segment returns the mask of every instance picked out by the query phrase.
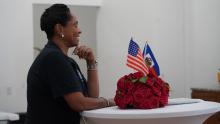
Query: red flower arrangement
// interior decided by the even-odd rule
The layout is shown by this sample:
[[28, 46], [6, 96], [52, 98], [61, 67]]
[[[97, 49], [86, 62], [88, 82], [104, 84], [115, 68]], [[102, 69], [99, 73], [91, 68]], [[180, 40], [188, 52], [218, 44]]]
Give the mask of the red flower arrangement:
[[161, 79], [159, 77], [155, 76], [151, 73], [150, 73], [146, 76], [145, 76], [140, 72], [135, 72], [137, 73], [132, 73], [128, 75], [126, 75], [120, 78], [117, 83], [117, 87], [116, 94], [114, 100], [117, 106], [122, 109], [130, 108], [143, 109], [150, 109], [154, 108], [163, 107], [168, 104], [169, 88], [169, 84], [165, 82]]

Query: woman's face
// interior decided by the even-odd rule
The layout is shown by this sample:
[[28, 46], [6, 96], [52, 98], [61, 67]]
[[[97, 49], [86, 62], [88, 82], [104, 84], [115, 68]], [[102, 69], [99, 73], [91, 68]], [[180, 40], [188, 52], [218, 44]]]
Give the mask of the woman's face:
[[65, 44], [69, 47], [73, 47], [78, 45], [79, 43], [79, 39], [81, 31], [78, 26], [78, 21], [75, 16], [72, 16], [72, 19], [69, 21], [68, 21], [66, 26], [65, 26], [63, 31]]

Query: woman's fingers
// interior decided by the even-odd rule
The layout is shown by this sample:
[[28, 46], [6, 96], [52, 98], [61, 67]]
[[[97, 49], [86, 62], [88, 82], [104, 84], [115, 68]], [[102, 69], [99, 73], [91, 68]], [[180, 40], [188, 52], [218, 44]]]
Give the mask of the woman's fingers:
[[76, 47], [75, 48], [73, 52], [73, 54], [77, 55], [78, 51], [78, 46]]
[[75, 48], [73, 52], [74, 54], [79, 56], [80, 60], [82, 58], [88, 60], [94, 59], [94, 56], [91, 48], [84, 46], [79, 46]]
[[73, 52], [74, 54], [79, 56], [79, 58], [82, 58], [83, 50], [85, 47], [86, 46], [77, 46], [74, 50]]
[[115, 106], [116, 105], [114, 100], [115, 99], [112, 98], [108, 99], [109, 103], [109, 106]]

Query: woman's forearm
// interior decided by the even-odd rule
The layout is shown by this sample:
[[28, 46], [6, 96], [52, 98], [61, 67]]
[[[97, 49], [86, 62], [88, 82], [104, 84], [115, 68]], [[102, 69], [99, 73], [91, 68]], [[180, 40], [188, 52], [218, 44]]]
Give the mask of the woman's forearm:
[[88, 82], [87, 83], [88, 89], [88, 93], [89, 97], [94, 97], [95, 98], [99, 97], [99, 85], [98, 74], [97, 69], [88, 69], [87, 73], [88, 75], [88, 79], [87, 77]]

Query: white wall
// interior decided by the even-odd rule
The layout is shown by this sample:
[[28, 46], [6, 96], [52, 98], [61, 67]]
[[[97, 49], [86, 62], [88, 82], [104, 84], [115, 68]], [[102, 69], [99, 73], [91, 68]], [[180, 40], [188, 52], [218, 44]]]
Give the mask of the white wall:
[[110, 97], [114, 96], [115, 92], [117, 79], [123, 75], [133, 72], [125, 66], [128, 44], [132, 35], [142, 48], [146, 40], [148, 40], [157, 59], [164, 79], [170, 83], [171, 87], [171, 93], [170, 97], [190, 97], [191, 87], [199, 87], [218, 88], [216, 75], [217, 73], [217, 69], [220, 68], [220, 59], [219, 55], [220, 37], [220, 13], [220, 0], [165, 0], [150, 0], [138, 1], [116, 0], [104, 0], [98, 18], [98, 50], [101, 85], [102, 95]]
[[192, 22], [191, 33], [194, 34], [191, 38], [190, 42], [193, 46], [192, 53], [193, 57], [192, 62], [192, 82], [191, 82], [193, 87], [206, 87], [210, 88], [211, 87], [220, 88], [220, 85], [218, 85], [217, 80], [217, 72], [219, 67], [220, 69], [220, 1], [218, 0], [194, 0], [192, 3], [193, 6], [192, 11]]
[[1, 26], [0, 35], [0, 60], [1, 58], [0, 65], [0, 110], [7, 111], [22, 111], [26, 110], [26, 92], [25, 88], [26, 84], [26, 79], [27, 71], [32, 61], [33, 54], [32, 45], [33, 44], [32, 39], [32, 9], [31, 3], [27, 0], [19, 1], [1, 0], [0, 5], [0, 28]]
[[101, 85], [102, 95], [112, 97], [115, 93], [117, 80], [123, 75], [134, 72], [125, 65], [126, 61], [127, 52], [129, 41], [132, 35], [142, 48], [147, 40], [149, 40], [149, 43], [156, 57], [165, 80], [169, 82], [171, 86], [171, 97], [181, 97], [186, 96], [185, 89], [186, 91], [184, 75], [185, 73], [184, 57], [183, 24], [183, 0], [146, 0], [138, 1], [116, 0], [103, 0], [103, 4], [100, 10], [98, 21], [98, 50]]

